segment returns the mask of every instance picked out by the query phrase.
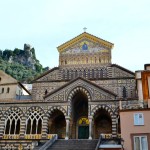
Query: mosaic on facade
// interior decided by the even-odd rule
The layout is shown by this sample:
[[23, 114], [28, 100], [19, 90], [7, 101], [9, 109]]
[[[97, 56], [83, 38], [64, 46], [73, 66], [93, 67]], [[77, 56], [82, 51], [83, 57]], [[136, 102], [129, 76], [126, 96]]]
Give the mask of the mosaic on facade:
[[[0, 122], [1, 127], [0, 130], [0, 138], [3, 139], [23, 139], [21, 140], [31, 139], [31, 142], [24, 142], [27, 144], [15, 145], [9, 141], [8, 144], [4, 144], [4, 140], [0, 144], [0, 146], [10, 148], [14, 146], [16, 147], [21, 146], [25, 149], [30, 149], [33, 145], [32, 140], [39, 139], [47, 139], [58, 133], [58, 138], [67, 139], [71, 138], [76, 139], [85, 138], [92, 139], [99, 138], [99, 134], [102, 133], [110, 134], [114, 137], [118, 137], [119, 125], [117, 120], [119, 117], [118, 112], [120, 100], [136, 99], [136, 86], [134, 73], [120, 66], [111, 63], [111, 53], [113, 44], [98, 38], [85, 32], [73, 39], [65, 43], [58, 47], [59, 55], [59, 67], [56, 67], [44, 73], [33, 81], [32, 98], [30, 101], [19, 101], [12, 104], [10, 103], [0, 104], [0, 111], [1, 109], [0, 117], [1, 121]], [[80, 134], [81, 130], [89, 131], [82, 136]]]

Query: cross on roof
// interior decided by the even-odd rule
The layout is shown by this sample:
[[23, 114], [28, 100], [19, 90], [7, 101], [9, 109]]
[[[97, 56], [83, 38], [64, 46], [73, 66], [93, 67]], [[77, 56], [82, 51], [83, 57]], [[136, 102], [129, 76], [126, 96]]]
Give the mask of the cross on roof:
[[87, 29], [87, 28], [85, 26], [83, 29], [85, 33]]

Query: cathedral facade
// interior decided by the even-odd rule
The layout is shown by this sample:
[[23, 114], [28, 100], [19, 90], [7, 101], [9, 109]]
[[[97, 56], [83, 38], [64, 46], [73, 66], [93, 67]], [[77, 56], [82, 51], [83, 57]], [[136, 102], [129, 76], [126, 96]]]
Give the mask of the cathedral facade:
[[[38, 139], [49, 139], [52, 135], [57, 134], [59, 139], [98, 139], [101, 134], [110, 134], [114, 137], [117, 137], [120, 132], [119, 105], [120, 101], [136, 99], [136, 89], [135, 74], [131, 71], [111, 62], [112, 49], [114, 44], [97, 37], [86, 32], [83, 33], [63, 44], [57, 47], [59, 54], [59, 66], [51, 69], [40, 76], [33, 81], [32, 99], [28, 100], [14, 100], [11, 102], [0, 103], [0, 138], [2, 139], [0, 145], [2, 147], [14, 147], [21, 146], [25, 149], [30, 149], [32, 146], [32, 141], [36, 141]], [[20, 140], [20, 143], [16, 142], [16, 139]]]

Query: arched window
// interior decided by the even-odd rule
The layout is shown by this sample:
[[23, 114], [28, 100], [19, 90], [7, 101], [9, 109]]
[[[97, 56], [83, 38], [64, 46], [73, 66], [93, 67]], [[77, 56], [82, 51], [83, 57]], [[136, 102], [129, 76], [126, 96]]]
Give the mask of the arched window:
[[79, 71], [79, 77], [83, 76], [82, 75], [82, 71], [80, 69]]
[[71, 79], [73, 79], [73, 70], [71, 70]]
[[62, 73], [62, 78], [65, 79], [65, 70], [63, 70]]
[[4, 93], [4, 88], [2, 88], [2, 93]]
[[101, 68], [100, 73], [100, 78], [103, 78], [103, 70]]
[[101, 63], [101, 58], [99, 58], [99, 63]]
[[100, 78], [99, 77], [99, 70], [97, 68], [96, 73], [96, 79]]
[[7, 91], [8, 94], [10, 90], [10, 89], [8, 86]]
[[67, 60], [65, 60], [65, 64], [67, 64]]
[[107, 70], [105, 69], [104, 68], [103, 73], [104, 78], [107, 78]]
[[83, 73], [83, 77], [86, 78], [86, 70], [84, 70]]
[[43, 114], [40, 109], [36, 109], [32, 110], [29, 114], [28, 119], [26, 121], [26, 134], [41, 134], [42, 129], [43, 115]]
[[88, 58], [86, 58], [86, 62], [88, 65]]
[[97, 61], [96, 56], [95, 58], [95, 64]]
[[122, 96], [123, 98], [127, 98], [127, 94], [126, 87], [123, 87], [123, 91]]
[[94, 73], [95, 73], [93, 68], [92, 71], [92, 78], [94, 78]]
[[67, 79], [69, 79], [69, 70], [67, 70]]
[[88, 70], [88, 80], [90, 77], [90, 70]]
[[21, 115], [19, 111], [11, 111], [9, 115], [7, 117], [5, 121], [5, 134], [19, 134], [20, 132], [20, 126], [21, 116], [19, 115]]
[[75, 73], [75, 77], [78, 77], [78, 71], [76, 69]]
[[46, 88], [45, 93], [46, 96], [48, 92]]

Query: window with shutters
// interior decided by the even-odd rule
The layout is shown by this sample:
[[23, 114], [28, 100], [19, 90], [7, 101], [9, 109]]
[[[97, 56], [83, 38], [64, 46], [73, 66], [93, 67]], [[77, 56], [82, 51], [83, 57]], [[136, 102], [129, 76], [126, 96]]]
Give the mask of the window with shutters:
[[133, 136], [134, 140], [133, 138], [134, 142], [134, 150], [148, 150], [148, 145], [147, 136]]
[[144, 117], [143, 113], [134, 113], [134, 125], [144, 125]]

